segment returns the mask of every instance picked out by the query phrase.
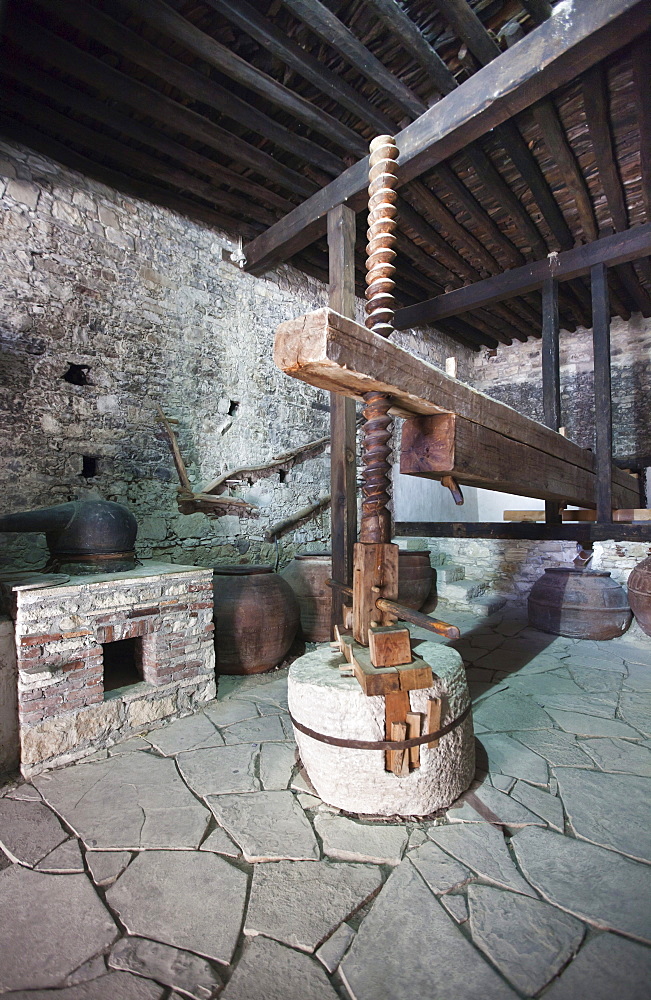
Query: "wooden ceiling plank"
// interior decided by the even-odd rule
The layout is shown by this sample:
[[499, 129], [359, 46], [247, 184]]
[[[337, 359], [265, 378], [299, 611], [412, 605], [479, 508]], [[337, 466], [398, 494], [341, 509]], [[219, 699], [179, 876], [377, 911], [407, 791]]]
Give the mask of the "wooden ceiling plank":
[[[395, 137], [400, 151], [398, 182], [404, 184], [452, 156], [495, 126], [573, 78], [607, 55], [631, 41], [651, 26], [651, 8], [645, 0], [610, 0], [606, 7], [600, 4], [574, 5], [572, 19], [551, 19], [470, 78]], [[354, 165], [246, 247], [247, 271], [259, 274], [285, 259], [324, 233], [328, 210], [343, 201], [359, 211], [365, 203], [368, 174], [368, 157]]]
[[524, 241], [530, 245], [533, 256], [542, 257], [547, 254], [548, 248], [532, 218], [482, 148], [479, 142], [464, 150], [464, 154], [486, 187], [493, 200], [504, 209], [510, 217]]
[[[458, 87], [458, 82], [445, 63], [409, 16], [392, 0], [365, 0], [366, 6], [371, 6], [386, 26], [397, 34], [399, 42], [426, 71], [430, 73], [437, 89], [443, 94], [449, 93]], [[523, 258], [479, 203], [465, 187], [447, 164], [441, 164], [435, 172], [442, 182], [453, 189], [456, 196], [469, 214], [481, 228], [487, 229], [495, 241], [507, 255], [512, 267], [522, 263]], [[476, 157], [474, 166], [482, 181], [492, 195], [499, 194], [494, 179], [482, 166], [480, 157]], [[483, 258], [489, 271], [493, 269], [489, 261]], [[474, 238], [471, 232], [467, 240], [471, 242]], [[479, 242], [475, 240], [475, 252]]]
[[479, 316], [480, 319], [484, 319], [494, 325], [498, 325], [511, 340], [517, 340], [524, 343], [528, 338], [528, 334], [523, 332], [511, 322], [511, 317], [506, 319], [493, 310], [485, 309], [479, 309], [473, 310], [471, 314], [473, 318]]
[[480, 261], [488, 273], [498, 273], [501, 269], [500, 265], [479, 240], [459, 223], [453, 214], [434, 192], [421, 181], [413, 181], [403, 189], [403, 195], [420, 213], [429, 214], [448, 234], [451, 239], [455, 240], [473, 256]]
[[11, 116], [0, 113], [0, 130], [3, 135], [29, 147], [86, 176], [92, 178], [135, 197], [143, 199], [178, 212], [184, 216], [228, 233], [244, 233], [251, 237], [259, 227], [244, 223], [216, 210], [160, 188], [150, 183], [143, 182], [112, 168], [107, 167], [68, 147], [56, 139]]
[[266, 225], [273, 216], [268, 211], [250, 200], [216, 188], [212, 184], [167, 163], [161, 159], [124, 144], [112, 136], [108, 136], [52, 109], [39, 100], [34, 100], [21, 93], [16, 104], [21, 113], [31, 124], [35, 124], [46, 133], [53, 131], [58, 136], [86, 148], [87, 154], [97, 153], [115, 163], [121, 172], [128, 174], [130, 168], [169, 184], [181, 192], [189, 192], [207, 201], [213, 208], [222, 205], [235, 213]]
[[428, 109], [425, 103], [385, 67], [330, 10], [317, 0], [280, 0], [284, 5], [330, 47], [334, 49], [359, 72], [391, 96], [392, 100], [412, 118], [416, 118]]
[[[572, 246], [574, 241], [568, 226], [539, 165], [524, 140], [515, 121], [502, 123], [495, 132], [495, 137], [504, 148], [528, 186], [537, 204], [563, 250]], [[433, 0], [441, 14], [458, 36], [468, 47], [480, 64], [484, 67], [502, 54], [499, 45], [490, 35], [475, 12], [465, 0]]]
[[429, 76], [436, 90], [441, 94], [447, 94], [457, 87], [457, 82], [445, 62], [427, 40], [420, 29], [394, 0], [364, 0], [365, 6], [371, 7], [379, 19], [394, 35], [398, 43], [421, 67]]
[[503, 233], [495, 221], [458, 177], [452, 168], [448, 163], [442, 163], [435, 170], [433, 174], [446, 188], [467, 213], [476, 226], [484, 231], [492, 242], [503, 252], [510, 266], [519, 266], [525, 262], [525, 258], [517, 248]]
[[[239, 83], [294, 117], [344, 149], [363, 156], [366, 151], [366, 145], [359, 135], [332, 116], [252, 65], [212, 37], [198, 28], [162, 0], [119, 0], [135, 15], [189, 50], [233, 80]], [[54, 0], [58, 6], [60, 0]]]
[[[311, 83], [327, 97], [337, 102], [357, 116], [361, 122], [366, 122], [382, 133], [394, 134], [396, 123], [368, 101], [346, 82], [341, 75], [335, 73], [295, 42], [244, 0], [203, 0], [206, 4], [225, 17], [286, 65], [290, 67]], [[176, 0], [175, 4], [186, 0]]]
[[396, 312], [395, 325], [397, 329], [430, 322], [469, 311], [477, 307], [503, 301], [541, 287], [545, 279], [551, 275], [560, 281], [569, 282], [589, 272], [594, 263], [603, 262], [610, 266], [648, 256], [651, 251], [651, 222], [628, 230], [558, 254], [555, 258], [539, 260], [465, 287], [448, 292], [428, 302]]
[[647, 221], [651, 221], [651, 96], [650, 92], [651, 70], [651, 33], [647, 33], [636, 40], [631, 49], [635, 87], [635, 92], [634, 96], [637, 122], [640, 134], [640, 163], [642, 186], [642, 195]]
[[274, 192], [228, 169], [221, 164], [170, 138], [162, 132], [149, 127], [142, 122], [132, 118], [103, 101], [98, 100], [25, 62], [6, 59], [2, 69], [8, 77], [49, 97], [77, 112], [92, 118], [175, 160], [179, 163], [211, 178], [220, 186], [226, 185], [251, 196], [263, 204], [270, 205], [286, 212], [292, 209], [292, 203]]
[[399, 196], [396, 202], [398, 212], [396, 217], [401, 228], [406, 226], [415, 232], [430, 246], [435, 249], [439, 258], [451, 271], [465, 279], [474, 281], [480, 279], [480, 273], [467, 261], [410, 205]]
[[66, 74], [82, 80], [106, 97], [120, 101], [132, 108], [216, 150], [220, 155], [235, 159], [270, 181], [291, 192], [310, 195], [315, 189], [315, 185], [305, 177], [277, 162], [273, 157], [240, 139], [197, 113], [181, 105], [152, 88], [116, 70], [57, 35], [32, 22], [28, 32], [9, 17], [4, 30], [17, 48], [47, 65], [54, 66]]
[[598, 230], [596, 218], [588, 187], [569, 142], [553, 101], [549, 99], [534, 105], [532, 109], [534, 118], [542, 133], [544, 141], [551, 156], [556, 162], [565, 183], [575, 203], [586, 240], [598, 239]]
[[323, 170], [326, 177], [336, 176], [345, 166], [341, 159], [310, 140], [285, 127], [205, 76], [179, 61], [147, 41], [138, 34], [89, 4], [80, 4], [73, 0], [34, 0], [37, 4], [54, 13], [71, 26], [174, 87], [183, 94], [208, 106], [249, 131], [254, 132], [303, 160]]

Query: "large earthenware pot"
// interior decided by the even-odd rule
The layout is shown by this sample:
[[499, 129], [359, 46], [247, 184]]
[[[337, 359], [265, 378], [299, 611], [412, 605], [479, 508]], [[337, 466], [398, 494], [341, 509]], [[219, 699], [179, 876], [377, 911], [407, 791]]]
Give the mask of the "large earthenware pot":
[[529, 595], [528, 607], [530, 624], [543, 631], [572, 638], [603, 640], [620, 636], [630, 625], [632, 617], [625, 590], [612, 579], [610, 572], [568, 567], [555, 567], [546, 569], [544, 575], [536, 581]]
[[628, 596], [631, 608], [639, 625], [647, 635], [651, 636], [651, 556], [643, 560], [634, 567], [628, 579]]
[[268, 566], [216, 566], [213, 578], [216, 667], [217, 673], [232, 674], [251, 674], [268, 670], [281, 663], [291, 646], [299, 625], [299, 608], [291, 587]]
[[324, 642], [330, 640], [331, 628], [331, 588], [326, 584], [331, 576], [331, 553], [297, 555], [282, 571], [281, 576], [291, 587], [297, 599], [300, 610], [300, 619], [303, 637], [310, 642]]
[[433, 572], [431, 567], [429, 550], [399, 550], [399, 581], [398, 602], [416, 610], [420, 609], [426, 601], [431, 589]]

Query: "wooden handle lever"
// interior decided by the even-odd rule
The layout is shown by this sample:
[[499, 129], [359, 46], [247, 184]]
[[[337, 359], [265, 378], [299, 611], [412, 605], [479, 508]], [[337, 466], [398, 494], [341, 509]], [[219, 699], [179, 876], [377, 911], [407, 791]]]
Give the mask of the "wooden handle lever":
[[[433, 619], [426, 615], [390, 600], [379, 598], [376, 602], [377, 608], [395, 615], [400, 619], [451, 639], [460, 638], [460, 631], [458, 627], [442, 621]], [[329, 578], [327, 585], [344, 593], [352, 596], [352, 589]]]

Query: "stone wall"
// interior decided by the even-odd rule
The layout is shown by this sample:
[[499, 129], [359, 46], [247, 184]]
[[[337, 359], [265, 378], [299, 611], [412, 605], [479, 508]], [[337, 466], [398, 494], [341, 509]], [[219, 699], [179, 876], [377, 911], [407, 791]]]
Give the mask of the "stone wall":
[[[291, 470], [233, 491], [260, 508], [256, 519], [179, 514], [176, 504], [177, 479], [168, 445], [155, 419], [157, 403], [175, 421], [183, 455], [195, 490], [227, 470], [264, 461], [329, 432], [329, 395], [285, 376], [272, 365], [273, 330], [282, 321], [326, 304], [326, 288], [292, 268], [283, 267], [261, 279], [247, 275], [221, 259], [223, 248], [233, 246], [226, 236], [191, 222], [174, 212], [122, 195], [15, 144], [0, 143], [0, 252], [4, 277], [0, 294], [0, 414], [2, 511], [10, 512], [95, 495], [127, 504], [139, 521], [138, 551], [141, 557], [201, 565], [274, 560], [275, 547], [263, 541], [265, 528], [329, 492], [329, 456], [325, 454]], [[3, 535], [0, 567], [39, 566], [45, 562], [44, 536]], [[279, 559], [285, 563], [297, 550], [320, 551], [329, 545], [329, 517], [327, 513], [281, 541]], [[398, 341], [440, 364], [453, 352], [468, 371], [470, 354], [443, 337], [402, 333]], [[63, 380], [73, 364], [73, 378], [87, 375], [86, 386]]]
[[[651, 397], [651, 320], [634, 313], [628, 322], [614, 317], [611, 327], [613, 424], [613, 453], [616, 458], [651, 457], [651, 409], [648, 402]], [[496, 352], [481, 352], [474, 355], [466, 379], [470, 384], [535, 419], [542, 421], [542, 385], [540, 340], [525, 343], [515, 342], [509, 347], [498, 347]], [[562, 423], [569, 438], [583, 447], [594, 448], [594, 403], [592, 331], [580, 328], [572, 334], [561, 329], [560, 342]]]

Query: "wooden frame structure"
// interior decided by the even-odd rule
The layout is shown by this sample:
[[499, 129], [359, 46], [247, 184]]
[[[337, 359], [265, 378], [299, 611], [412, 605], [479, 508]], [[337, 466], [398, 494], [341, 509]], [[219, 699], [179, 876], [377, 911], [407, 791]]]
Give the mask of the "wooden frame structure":
[[[397, 328], [459, 314], [472, 305], [500, 302], [525, 290], [542, 288], [543, 380], [544, 420], [551, 434], [539, 456], [559, 448], [574, 453], [572, 461], [590, 461], [593, 493], [587, 503], [596, 502], [597, 523], [574, 526], [560, 524], [559, 499], [553, 489], [535, 494], [546, 499], [547, 525], [396, 524], [397, 533], [470, 537], [572, 538], [586, 542], [606, 537], [651, 539], [651, 525], [612, 525], [614, 493], [636, 503], [634, 489], [619, 482], [613, 467], [607, 267], [626, 265], [651, 253], [651, 223], [468, 286], [396, 313]], [[485, 67], [397, 136], [400, 185], [417, 178], [419, 174], [537, 100], [544, 116], [543, 97], [579, 73], [595, 67], [606, 55], [640, 35], [651, 24], [651, 8], [634, 0], [609, 0], [608, 4], [575, 6], [561, 31], [551, 18], [516, 48]], [[277, 363], [295, 376], [354, 398], [374, 387], [390, 393], [398, 407], [411, 414], [446, 410], [445, 403], [406, 380], [407, 390], [395, 372], [398, 348], [384, 345], [391, 356], [382, 362], [383, 345], [368, 342], [367, 330], [327, 313], [321, 322], [321, 342], [310, 360], [311, 345], [292, 358], [277, 345]], [[560, 420], [559, 335], [559, 279], [576, 277], [590, 273], [597, 422], [597, 446], [594, 458], [557, 434]], [[368, 159], [354, 165], [245, 247], [246, 269], [258, 274], [316, 240], [326, 224], [330, 233], [340, 222], [342, 206], [358, 210], [365, 196]], [[346, 572], [344, 542], [351, 523], [352, 494], [343, 503], [333, 504], [333, 561]], [[354, 263], [340, 254], [339, 266], [331, 264], [331, 307], [339, 301], [347, 265], [349, 287], [354, 284]], [[334, 421], [342, 418], [333, 415], [333, 481], [344, 482], [345, 449], [334, 455]], [[345, 354], [354, 339], [354, 349], [371, 347], [367, 365], [354, 363]], [[512, 414], [509, 421], [511, 445], [514, 423], [543, 439], [541, 431], [521, 426], [526, 419]], [[553, 459], [562, 465], [566, 501], [570, 454]], [[469, 432], [479, 427], [459, 415], [471, 446], [481, 444]], [[452, 387], [455, 400], [448, 412], [459, 414], [459, 399], [468, 387]], [[289, 323], [281, 340], [286, 347], [292, 339]], [[497, 428], [487, 433], [499, 436], [504, 427], [497, 412]], [[337, 326], [343, 338], [334, 346], [331, 332]], [[521, 440], [517, 460], [521, 461], [529, 444]], [[345, 438], [345, 419], [337, 434], [342, 444]], [[309, 330], [293, 331], [307, 343]], [[509, 483], [497, 481], [492, 488], [507, 489]], [[350, 585], [350, 575], [334, 577]]]

